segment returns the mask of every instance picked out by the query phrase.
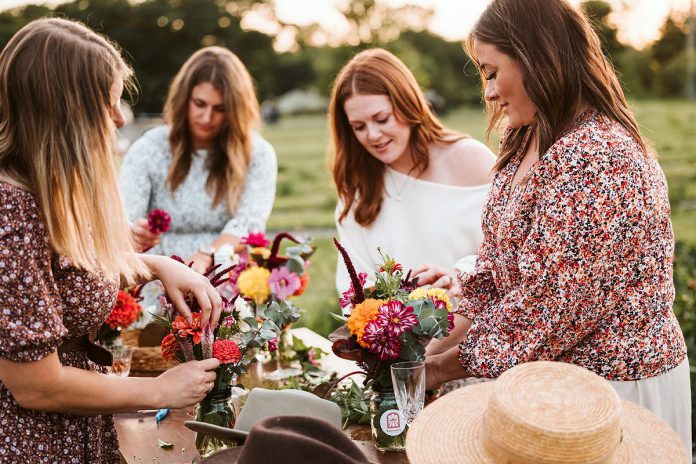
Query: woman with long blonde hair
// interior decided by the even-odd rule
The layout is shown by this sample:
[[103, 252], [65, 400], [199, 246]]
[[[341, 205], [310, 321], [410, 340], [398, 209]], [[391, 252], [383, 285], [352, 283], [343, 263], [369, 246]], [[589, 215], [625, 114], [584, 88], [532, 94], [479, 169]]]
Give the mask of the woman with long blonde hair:
[[674, 248], [667, 183], [650, 145], [642, 136], [613, 67], [603, 53], [601, 43], [584, 14], [566, 0], [493, 0], [475, 25], [467, 43], [467, 50], [480, 71], [484, 94], [490, 113], [490, 130], [505, 121], [495, 179], [483, 214], [484, 239], [474, 271], [461, 279], [462, 297], [457, 326], [468, 329], [440, 345], [426, 361], [427, 382], [431, 387], [448, 380], [470, 376], [496, 378], [515, 365], [536, 360], [560, 361], [581, 366], [607, 379], [619, 396], [652, 410], [675, 429], [691, 454], [691, 400], [688, 358], [684, 338], [672, 308], [674, 297], [672, 266]]
[[155, 378], [125, 378], [104, 375], [109, 358], [93, 341], [93, 335], [112, 311], [120, 279], [132, 284], [151, 275], [160, 279], [182, 315], [192, 318], [183, 296], [192, 291], [203, 309], [202, 322], [216, 324], [221, 310], [221, 298], [205, 278], [169, 258], [135, 254], [118, 189], [113, 159], [115, 130], [126, 122], [120, 107], [121, 93], [133, 74], [113, 44], [79, 23], [57, 18], [32, 21], [13, 36], [0, 55], [0, 300], [0, 461], [41, 462], [119, 463], [119, 452], [111, 413], [144, 408], [182, 407], [198, 403], [212, 387], [218, 360], [185, 363]]
[[[382, 49], [371, 49], [359, 53], [347, 63], [336, 78], [329, 106], [329, 125], [332, 137], [331, 164], [339, 199], [336, 211], [336, 222], [341, 241], [351, 256], [358, 271], [371, 275], [380, 259], [377, 247], [398, 260], [406, 270], [412, 269], [420, 284], [443, 288], [453, 295], [458, 294], [457, 275], [477, 249], [481, 241], [481, 209], [489, 188], [494, 156], [486, 146], [468, 136], [446, 129], [432, 112], [413, 74], [394, 54]], [[336, 282], [339, 293], [349, 290], [349, 278], [339, 259]]]
[[[128, 215], [133, 223], [133, 234], [142, 249], [152, 248], [152, 253], [180, 256], [194, 263], [194, 269], [203, 270], [211, 265], [216, 250], [227, 244], [239, 249], [241, 238], [249, 232], [264, 229], [274, 201], [277, 163], [273, 147], [255, 131], [259, 124], [259, 107], [250, 75], [237, 56], [225, 48], [214, 46], [200, 49], [186, 61], [172, 82], [164, 108], [166, 125], [150, 130], [129, 149], [120, 170], [120, 182]], [[170, 231], [162, 235], [147, 231], [146, 214], [155, 209], [167, 210], [172, 217]]]

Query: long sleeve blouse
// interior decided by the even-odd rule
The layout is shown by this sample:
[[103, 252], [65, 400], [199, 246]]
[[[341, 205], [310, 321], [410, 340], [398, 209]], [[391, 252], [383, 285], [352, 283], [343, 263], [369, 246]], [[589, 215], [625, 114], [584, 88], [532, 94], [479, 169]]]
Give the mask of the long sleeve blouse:
[[655, 158], [645, 156], [636, 142], [622, 126], [594, 110], [581, 116], [573, 127], [548, 150], [517, 185], [511, 184], [522, 157], [520, 153], [496, 175], [483, 215], [484, 240], [480, 248], [475, 272], [461, 276], [463, 298], [458, 311], [474, 321], [466, 338], [460, 345], [459, 359], [462, 366], [474, 376], [493, 378], [519, 363], [536, 360], [554, 360], [578, 364], [610, 380], [636, 380], [662, 374], [679, 365], [687, 353], [684, 338], [672, 309], [674, 290], [672, 278], [673, 239], [666, 180]]
[[274, 202], [277, 172], [277, 162], [274, 148], [259, 134], [253, 134], [253, 153], [247, 173], [241, 198], [234, 214], [230, 214], [226, 199], [213, 208], [211, 195], [205, 190], [208, 176], [207, 151], [199, 150], [193, 154], [189, 173], [183, 182], [173, 194], [166, 184], [167, 173], [172, 161], [168, 138], [170, 129], [166, 126], [161, 126], [148, 131], [130, 147], [120, 167], [119, 177], [122, 196], [129, 221], [145, 216], [154, 209], [164, 209], [172, 216], [170, 230], [162, 235], [160, 244], [152, 249], [150, 253], [169, 255], [176, 254], [186, 258], [203, 246], [208, 246], [221, 234], [229, 234], [241, 237], [250, 231], [264, 230]]

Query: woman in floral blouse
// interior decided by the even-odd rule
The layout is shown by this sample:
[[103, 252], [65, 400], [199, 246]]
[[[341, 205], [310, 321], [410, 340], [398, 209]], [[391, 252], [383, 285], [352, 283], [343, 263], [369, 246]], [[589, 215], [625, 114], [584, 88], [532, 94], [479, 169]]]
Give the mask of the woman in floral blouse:
[[448, 380], [470, 376], [494, 378], [517, 364], [535, 360], [555, 360], [578, 364], [608, 379], [620, 395], [656, 412], [676, 429], [691, 452], [689, 368], [683, 336], [672, 309], [674, 290], [672, 279], [673, 238], [666, 181], [653, 152], [641, 134], [615, 74], [586, 18], [565, 0], [493, 0], [475, 26], [466, 47], [483, 76], [485, 97], [492, 114], [489, 130], [505, 117], [508, 126], [502, 138], [495, 179], [483, 215], [484, 240], [480, 249], [475, 272], [460, 277], [463, 295], [456, 335], [430, 348], [426, 366], [430, 388]]

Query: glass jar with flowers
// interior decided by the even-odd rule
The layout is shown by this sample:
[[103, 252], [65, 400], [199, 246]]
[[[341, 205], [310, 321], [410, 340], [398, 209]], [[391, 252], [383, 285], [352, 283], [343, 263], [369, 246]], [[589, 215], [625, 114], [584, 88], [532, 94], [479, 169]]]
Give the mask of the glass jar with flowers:
[[[162, 354], [165, 359], [181, 362], [206, 359], [214, 357], [220, 361], [220, 365], [216, 370], [216, 378], [212, 389], [195, 410], [195, 420], [226, 427], [234, 427], [236, 418], [231, 399], [231, 391], [236, 382], [237, 376], [245, 373], [251, 363], [256, 362], [252, 350], [265, 348], [269, 341], [278, 337], [279, 328], [263, 311], [259, 311], [255, 317], [251, 315], [244, 317], [236, 303], [239, 294], [230, 299], [222, 295], [223, 306], [220, 324], [214, 330], [210, 326], [200, 327], [200, 308], [194, 297], [189, 297], [186, 302], [192, 312], [192, 323], [187, 322], [184, 317], [174, 314], [172, 304], [166, 294], [160, 299], [164, 315], [156, 317], [158, 321], [167, 328], [168, 332], [162, 342]], [[218, 439], [202, 434], [196, 434], [196, 446], [199, 454], [204, 457], [225, 448], [236, 446], [236, 443]], [[216, 289], [226, 280], [230, 267], [220, 270], [220, 264], [207, 270], [205, 274]]]
[[452, 305], [445, 291], [440, 289], [419, 289], [410, 278], [410, 272], [404, 277], [401, 265], [388, 256], [382, 256], [383, 263], [375, 274], [375, 284], [363, 289], [367, 276], [357, 274], [346, 250], [335, 239], [335, 244], [341, 253], [351, 279], [351, 286], [341, 299], [348, 316], [335, 316], [345, 324], [332, 333], [328, 338], [333, 342], [332, 349], [337, 356], [357, 362], [366, 377], [365, 387], [371, 388], [370, 406], [372, 437], [376, 448], [381, 451], [404, 451], [407, 428], [406, 422], [396, 403], [390, 372], [391, 365], [398, 361], [424, 361], [426, 344], [433, 338], [441, 339], [449, 334], [453, 327]]

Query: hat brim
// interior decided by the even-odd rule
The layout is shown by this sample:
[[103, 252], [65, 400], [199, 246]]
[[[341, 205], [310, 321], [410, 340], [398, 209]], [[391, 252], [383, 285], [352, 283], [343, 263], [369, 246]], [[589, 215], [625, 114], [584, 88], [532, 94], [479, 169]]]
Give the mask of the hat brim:
[[228, 449], [217, 452], [203, 459], [201, 463], [208, 464], [235, 464], [239, 459], [239, 457], [243, 449], [243, 446], [239, 446], [237, 447]]
[[[438, 399], [423, 410], [409, 427], [406, 442], [406, 451], [410, 464], [496, 464], [483, 447], [480, 438], [483, 416], [495, 382], [487, 382], [472, 385], [458, 389]], [[685, 447], [677, 435], [668, 424], [651, 412], [627, 400], [622, 400], [622, 441], [612, 462], [618, 464], [638, 462], [647, 463], [679, 462], [674, 459], [683, 456], [682, 462], [688, 462]]]

